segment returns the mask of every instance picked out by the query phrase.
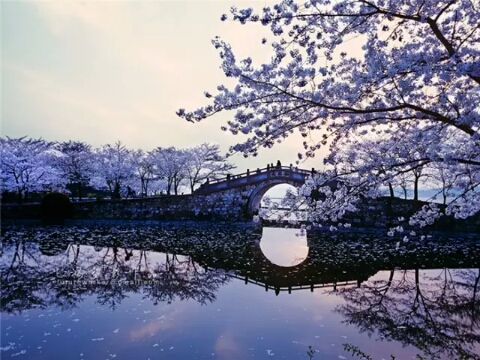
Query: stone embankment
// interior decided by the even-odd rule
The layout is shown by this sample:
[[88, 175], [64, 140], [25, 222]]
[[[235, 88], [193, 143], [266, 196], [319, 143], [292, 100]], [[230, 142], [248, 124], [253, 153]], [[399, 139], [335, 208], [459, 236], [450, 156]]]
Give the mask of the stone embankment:
[[[207, 195], [189, 195], [165, 196], [131, 199], [74, 202], [74, 219], [150, 220], [207, 220], [240, 221], [252, 219], [252, 215], [248, 213], [248, 194], [233, 190], [226, 193]], [[399, 219], [403, 218], [407, 219], [427, 203], [426, 202], [383, 197], [378, 199], [365, 201], [357, 206], [359, 211], [346, 214], [342, 222], [349, 223], [354, 227], [373, 228], [380, 229], [401, 226], [406, 230], [413, 229], [407, 222]], [[454, 231], [480, 233], [480, 214], [466, 219], [455, 219], [451, 216], [443, 216], [432, 226], [427, 226], [425, 230]], [[2, 220], [31, 219], [41, 219], [40, 204], [26, 204], [22, 205], [10, 204], [2, 204], [1, 212]], [[269, 221], [263, 221], [263, 225], [279, 225]]]
[[[137, 219], [160, 220], [179, 220], [186, 219], [209, 220], [228, 220], [239, 221], [247, 218], [245, 212], [247, 199], [239, 192], [231, 191], [227, 194], [197, 195], [190, 195], [162, 196], [143, 198], [111, 200], [107, 199], [96, 201], [83, 201], [73, 202], [74, 212], [74, 219], [118, 219], [133, 220]], [[41, 219], [41, 208], [40, 203], [29, 203], [21, 205], [13, 204], [1, 204], [2, 219], [6, 220], [21, 219]]]

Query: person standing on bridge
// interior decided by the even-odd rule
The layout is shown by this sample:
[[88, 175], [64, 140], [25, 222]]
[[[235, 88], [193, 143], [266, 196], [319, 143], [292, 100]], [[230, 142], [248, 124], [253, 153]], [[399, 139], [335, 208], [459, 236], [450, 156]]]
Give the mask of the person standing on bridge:
[[279, 159], [277, 162], [277, 168], [281, 168], [281, 163]]

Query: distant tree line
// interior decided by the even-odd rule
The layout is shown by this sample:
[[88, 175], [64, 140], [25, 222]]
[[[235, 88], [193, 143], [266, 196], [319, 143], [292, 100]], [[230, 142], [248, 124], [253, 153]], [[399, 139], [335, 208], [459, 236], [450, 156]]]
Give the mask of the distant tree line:
[[128, 149], [121, 141], [95, 148], [84, 142], [75, 141], [61, 142], [51, 142], [41, 139], [23, 137], [13, 138], [8, 137], [0, 138], [1, 166], [1, 186], [2, 200], [14, 198], [21, 202], [27, 201], [33, 193], [57, 191], [69, 192], [71, 196], [80, 199], [86, 195], [86, 190], [106, 194], [113, 198], [136, 196], [144, 197], [158, 194], [177, 195], [186, 191], [193, 192], [196, 187], [207, 180], [223, 177], [236, 167], [228, 162], [220, 152], [219, 145], [206, 143], [185, 149], [173, 147], [158, 147], [150, 151], [138, 149]]

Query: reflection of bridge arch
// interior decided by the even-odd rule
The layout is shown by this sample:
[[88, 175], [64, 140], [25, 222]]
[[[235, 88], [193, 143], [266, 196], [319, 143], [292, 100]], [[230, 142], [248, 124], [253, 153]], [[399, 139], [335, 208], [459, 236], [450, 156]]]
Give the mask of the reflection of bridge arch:
[[262, 237], [259, 245], [262, 252], [266, 258], [274, 264], [284, 267], [292, 267], [298, 265], [304, 261], [308, 255], [309, 250], [307, 237], [298, 235], [299, 229], [290, 229], [263, 227], [262, 232]]
[[[291, 266], [283, 266], [275, 264], [265, 256], [260, 246], [262, 235], [260, 231], [250, 237], [244, 248], [243, 253], [234, 258], [224, 258], [214, 254], [204, 252], [200, 254], [191, 253], [190, 256], [203, 267], [213, 269], [223, 269], [228, 270], [231, 277], [263, 287], [267, 290], [274, 290], [277, 295], [281, 292], [291, 293], [291, 291], [309, 289], [313, 291], [317, 288], [330, 287], [334, 288], [347, 285], [358, 285], [374, 274], [379, 270], [362, 267], [347, 269], [340, 263], [338, 267], [325, 269], [324, 264], [317, 261], [316, 252], [323, 249], [307, 234], [308, 253], [304, 260], [299, 264]], [[237, 258], [244, 258], [240, 263]]]
[[327, 272], [322, 269], [322, 264], [317, 263], [312, 255], [314, 251], [310, 245], [308, 251], [306, 258], [299, 264], [292, 266], [281, 266], [273, 263], [267, 258], [260, 247], [260, 244], [251, 245], [251, 264], [250, 269], [237, 271], [234, 277], [241, 278], [248, 282], [263, 286], [266, 290], [270, 289], [274, 289], [277, 294], [281, 291], [286, 291], [290, 292], [295, 289], [303, 289], [310, 288], [312, 292], [314, 288], [327, 287], [333, 287], [350, 284], [356, 284], [367, 279], [371, 274], [367, 276], [363, 276], [356, 271], [345, 271], [344, 267], [337, 269], [329, 269]]

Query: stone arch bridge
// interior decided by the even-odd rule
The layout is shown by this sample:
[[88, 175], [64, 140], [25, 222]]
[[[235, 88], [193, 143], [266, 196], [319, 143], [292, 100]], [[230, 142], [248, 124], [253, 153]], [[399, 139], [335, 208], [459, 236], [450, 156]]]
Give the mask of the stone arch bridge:
[[258, 169], [252, 171], [248, 169], [246, 172], [234, 175], [227, 175], [226, 177], [212, 181], [208, 181], [200, 186], [194, 193], [194, 195], [209, 195], [235, 192], [240, 193], [245, 201], [245, 206], [249, 214], [253, 214], [259, 209], [262, 198], [268, 190], [277, 185], [284, 184], [288, 184], [296, 187], [300, 187], [304, 184], [307, 177], [317, 172], [315, 169], [308, 170], [290, 166], [267, 166], [266, 168]]

